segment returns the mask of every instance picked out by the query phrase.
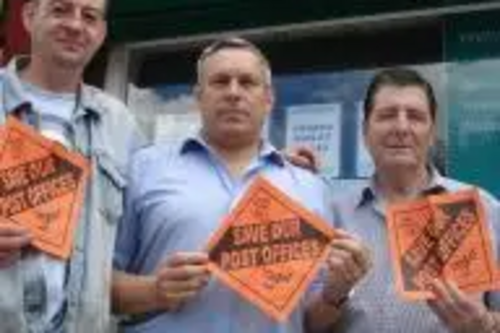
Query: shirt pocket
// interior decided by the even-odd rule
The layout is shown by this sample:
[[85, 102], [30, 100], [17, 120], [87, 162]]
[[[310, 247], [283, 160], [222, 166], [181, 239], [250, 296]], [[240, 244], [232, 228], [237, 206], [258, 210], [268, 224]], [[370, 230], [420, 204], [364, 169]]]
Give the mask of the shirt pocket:
[[124, 198], [124, 192], [126, 185], [126, 180], [119, 168], [117, 163], [106, 153], [97, 155], [98, 168], [98, 173], [97, 177], [98, 181], [97, 187], [99, 192], [98, 196], [99, 200], [97, 204], [100, 212], [109, 223], [117, 223], [121, 217], [123, 212]]

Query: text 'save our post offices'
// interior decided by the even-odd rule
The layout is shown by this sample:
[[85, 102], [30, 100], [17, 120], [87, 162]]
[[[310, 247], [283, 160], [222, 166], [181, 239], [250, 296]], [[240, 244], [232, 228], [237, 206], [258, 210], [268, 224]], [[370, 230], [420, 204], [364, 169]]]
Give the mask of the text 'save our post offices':
[[403, 298], [410, 300], [418, 300], [434, 298], [433, 294], [429, 289], [430, 282], [435, 279], [446, 279], [455, 282], [462, 291], [469, 292], [481, 292], [498, 289], [498, 272], [492, 245], [492, 241], [486, 219], [483, 205], [476, 189], [471, 189], [431, 196], [410, 202], [390, 206], [388, 210], [388, 225], [390, 237], [391, 252], [395, 274], [396, 288]]
[[73, 236], [77, 223], [83, 200], [85, 188], [89, 175], [89, 168], [88, 161], [82, 156], [77, 153], [70, 151], [58, 143], [42, 136], [29, 126], [10, 116], [0, 131], [0, 223], [19, 225], [28, 228], [34, 237], [32, 245], [40, 250], [62, 259], [67, 259], [70, 255], [73, 242]]
[[276, 320], [283, 322], [294, 308], [317, 273], [322, 263], [328, 255], [330, 245], [335, 235], [334, 229], [317, 216], [293, 200], [263, 177], [259, 177], [254, 181], [233, 210], [210, 240], [207, 247], [210, 260], [209, 268], [221, 281]]

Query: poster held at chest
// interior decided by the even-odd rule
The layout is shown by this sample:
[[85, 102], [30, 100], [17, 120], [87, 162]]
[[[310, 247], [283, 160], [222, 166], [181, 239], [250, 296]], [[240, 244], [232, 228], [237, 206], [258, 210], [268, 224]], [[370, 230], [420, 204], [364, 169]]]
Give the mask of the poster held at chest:
[[408, 203], [393, 205], [388, 209], [388, 225], [390, 233], [391, 249], [396, 277], [396, 286], [402, 297], [411, 300], [430, 299], [433, 295], [428, 286], [433, 279], [448, 279], [454, 281], [464, 292], [482, 292], [498, 288], [497, 269], [493, 254], [492, 242], [490, 237], [484, 210], [476, 190], [464, 190], [457, 192], [432, 196]]
[[5, 125], [0, 130], [0, 223], [20, 225], [29, 229], [33, 236], [32, 245], [40, 250], [62, 259], [68, 259], [72, 248], [73, 235], [79, 217], [86, 183], [89, 176], [89, 168], [87, 160], [78, 154], [70, 151], [55, 141], [49, 140], [15, 118], [10, 116]]
[[250, 302], [257, 306], [270, 316], [279, 321], [284, 321], [296, 305], [315, 276], [321, 264], [328, 254], [329, 246], [335, 234], [333, 229], [318, 217], [298, 204], [264, 178], [258, 178], [247, 191], [243, 197], [210, 240], [207, 247], [210, 259], [209, 267], [215, 276]]

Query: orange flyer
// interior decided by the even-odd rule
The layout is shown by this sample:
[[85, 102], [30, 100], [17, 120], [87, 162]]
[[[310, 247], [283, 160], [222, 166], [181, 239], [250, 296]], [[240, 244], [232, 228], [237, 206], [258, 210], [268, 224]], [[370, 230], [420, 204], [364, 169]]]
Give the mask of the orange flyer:
[[484, 210], [476, 189], [431, 196], [411, 202], [391, 206], [388, 210], [388, 225], [390, 238], [391, 252], [394, 264], [397, 291], [406, 299], [411, 300], [433, 299], [433, 293], [428, 289], [429, 282], [437, 278], [452, 280], [465, 292], [482, 292], [498, 288], [497, 277], [497, 269], [489, 230], [486, 223]]
[[210, 240], [207, 247], [210, 259], [209, 268], [213, 274], [243, 297], [260, 308], [275, 320], [284, 321], [288, 316], [312, 280], [316, 275], [321, 264], [326, 258], [329, 252], [329, 247], [336, 233], [329, 225], [294, 201], [262, 177], [256, 179], [233, 210]]
[[9, 117], [5, 125], [0, 132], [0, 223], [7, 223], [25, 226], [32, 232], [34, 239], [32, 244], [39, 249], [62, 259], [68, 259], [72, 248], [74, 230], [76, 227], [83, 199], [85, 187], [89, 174], [89, 168], [87, 160], [80, 155], [69, 151], [58, 143], [43, 137], [31, 128], [13, 117]]

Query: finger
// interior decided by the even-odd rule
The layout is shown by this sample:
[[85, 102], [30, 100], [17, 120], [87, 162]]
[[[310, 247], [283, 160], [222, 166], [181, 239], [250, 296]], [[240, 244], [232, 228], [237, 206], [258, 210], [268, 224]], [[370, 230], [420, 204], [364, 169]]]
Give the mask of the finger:
[[287, 158], [292, 164], [298, 166], [302, 168], [308, 169], [312, 171], [316, 171], [316, 167], [312, 161], [299, 155], [288, 155]]
[[9, 251], [7, 252], [0, 252], [0, 261], [3, 260], [7, 260], [12, 257], [20, 256], [21, 255], [21, 251]]
[[447, 307], [452, 308], [452, 306], [457, 313], [460, 308], [459, 305], [460, 305], [467, 301], [465, 297], [462, 293], [454, 283], [448, 280], [442, 279], [444, 280], [434, 279], [431, 284], [431, 288], [434, 290], [435, 288], [435, 293], [436, 297], [440, 299]]
[[460, 290], [456, 284], [451, 281], [445, 280], [443, 281], [433, 281], [431, 284], [432, 290], [435, 291], [436, 299], [428, 302], [429, 306], [441, 319], [445, 323], [450, 327], [459, 328], [464, 331], [470, 332], [483, 331], [479, 328], [487, 325], [488, 315], [488, 309], [481, 303], [476, 302], [470, 299]]
[[166, 260], [166, 264], [171, 267], [181, 266], [188, 265], [204, 265], [208, 263], [209, 259], [207, 253], [201, 252], [179, 252], [172, 255]]
[[343, 281], [350, 281], [355, 282], [359, 280], [364, 274], [364, 267], [360, 266], [353, 257], [352, 253], [346, 251], [334, 249], [333, 248], [328, 259], [328, 264], [331, 274], [337, 275], [341, 277]]
[[4, 235], [6, 236], [27, 235], [29, 234], [29, 230], [26, 228], [18, 225], [12, 224], [0, 224], [0, 236]]
[[157, 275], [160, 279], [169, 280], [174, 280], [181, 281], [209, 276], [209, 271], [207, 265], [185, 265], [187, 266], [175, 267], [167, 267], [169, 266], [164, 267], [158, 271]]
[[319, 158], [317, 154], [313, 148], [304, 146], [298, 146], [285, 153], [288, 160], [293, 164], [309, 169], [313, 171], [318, 171], [320, 167], [320, 163]]
[[21, 257], [21, 252], [19, 251], [13, 251], [15, 252], [3, 253], [5, 252], [0, 252], [0, 269], [3, 268], [9, 267]]
[[15, 226], [0, 226], [0, 252], [6, 252], [19, 251], [23, 247], [27, 245], [31, 242], [31, 235], [27, 229], [22, 228]]
[[321, 161], [319, 156], [315, 151], [308, 149], [299, 149], [298, 152], [299, 156], [303, 156], [301, 157], [308, 162], [311, 166], [313, 171], [317, 172], [321, 167]]
[[342, 229], [335, 229], [335, 239], [343, 239], [348, 238], [346, 239], [351, 239], [354, 237], [351, 234], [346, 231]]
[[436, 300], [439, 300], [439, 304], [440, 303], [447, 306], [447, 307], [451, 307], [454, 303], [452, 295], [451, 295], [447, 285], [445, 284], [444, 280], [438, 279], [436, 278], [429, 281], [429, 285], [430, 289], [435, 296]]
[[197, 295], [197, 291], [170, 291], [163, 293], [163, 296], [171, 302], [176, 303], [182, 303], [188, 300], [193, 298]]
[[364, 268], [364, 269], [368, 270], [371, 265], [371, 256], [369, 250], [365, 247], [358, 241], [354, 239], [350, 238], [343, 239], [337, 239], [332, 242], [332, 249], [342, 250], [349, 254], [352, 258], [359, 266]]
[[206, 284], [207, 279], [199, 278], [190, 279], [182, 281], [170, 280], [166, 280], [158, 279], [157, 285], [159, 289], [165, 292], [186, 292], [197, 291], [203, 288]]
[[448, 312], [446, 307], [442, 301], [438, 299], [431, 299], [427, 301], [427, 303], [429, 307], [436, 315], [441, 321], [447, 325], [449, 325], [453, 322], [453, 318], [458, 318]]
[[433, 279], [429, 285], [431, 290], [434, 294], [436, 298], [433, 301], [429, 302], [438, 315], [444, 321], [447, 323], [451, 323], [454, 319], [461, 318], [460, 313], [456, 307], [448, 289], [444, 282], [438, 279]]
[[470, 318], [479, 318], [486, 311], [486, 307], [482, 303], [478, 303], [468, 298], [466, 294], [460, 290], [460, 288], [453, 281], [449, 280], [445, 280], [444, 285], [453, 303], [460, 315], [466, 316]]

